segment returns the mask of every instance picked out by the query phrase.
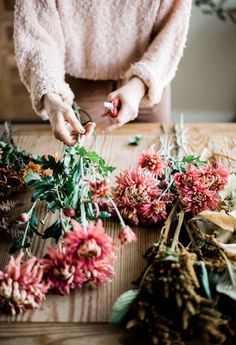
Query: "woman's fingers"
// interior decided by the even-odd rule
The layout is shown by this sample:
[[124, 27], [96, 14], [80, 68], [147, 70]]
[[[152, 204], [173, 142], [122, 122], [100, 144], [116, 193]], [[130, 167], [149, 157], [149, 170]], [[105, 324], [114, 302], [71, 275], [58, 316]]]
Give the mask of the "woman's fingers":
[[85, 129], [85, 134], [81, 135], [80, 138], [81, 144], [83, 144], [85, 140], [86, 140], [90, 139], [94, 132], [94, 130], [96, 126], [96, 124], [92, 122], [87, 123], [84, 127]]
[[86, 134], [85, 134], [87, 138], [90, 138], [92, 135], [95, 129], [96, 125], [94, 122], [90, 122], [85, 125]]
[[51, 117], [51, 121], [52, 127], [53, 132], [56, 138], [64, 142], [66, 145], [71, 146], [75, 145], [76, 141], [76, 139], [75, 137], [71, 135], [71, 131], [66, 124], [64, 117], [64, 115], [60, 112], [58, 113], [54, 115], [56, 116]]
[[65, 118], [70, 124], [74, 131], [78, 134], [83, 134], [85, 133], [85, 129], [84, 128], [80, 122], [77, 118], [72, 108], [69, 108], [65, 113]]
[[104, 111], [101, 115], [102, 117], [109, 116], [111, 112], [109, 109], [108, 109], [104, 110]]

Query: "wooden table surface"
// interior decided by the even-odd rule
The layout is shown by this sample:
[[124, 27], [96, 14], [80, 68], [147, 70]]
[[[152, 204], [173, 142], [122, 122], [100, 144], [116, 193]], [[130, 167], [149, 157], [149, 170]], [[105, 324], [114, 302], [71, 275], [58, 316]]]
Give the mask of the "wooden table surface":
[[[118, 249], [116, 267], [116, 276], [113, 281], [107, 283], [99, 289], [87, 290], [76, 290], [70, 296], [48, 295], [40, 310], [27, 312], [14, 318], [0, 315], [0, 345], [21, 345], [52, 344], [71, 345], [76, 344], [113, 345], [125, 343], [123, 331], [113, 327], [108, 324], [113, 303], [121, 293], [132, 287], [131, 281], [138, 277], [145, 263], [141, 256], [145, 251], [158, 237], [158, 228], [146, 230], [144, 228], [134, 227], [138, 238], [137, 242]], [[117, 167], [116, 173], [134, 164], [139, 153], [148, 148], [154, 143], [159, 144], [159, 135], [162, 127], [158, 124], [138, 124], [132, 123], [108, 134], [104, 134], [102, 130], [98, 130], [97, 140], [88, 144], [90, 148], [96, 149], [108, 163]], [[236, 124], [207, 124], [190, 124], [186, 125], [188, 139], [187, 144], [189, 150], [200, 155], [206, 147], [209, 153], [213, 150], [223, 155], [228, 154], [236, 156]], [[45, 125], [18, 125], [13, 128], [15, 142], [19, 147], [35, 154], [55, 154], [55, 152], [61, 152], [63, 148], [62, 143], [54, 139], [49, 127]], [[0, 253], [0, 270], [7, 263], [9, 246], [12, 244], [9, 238], [1, 234]], [[44, 254], [46, 247], [51, 243], [51, 239], [44, 242], [33, 240], [33, 254], [40, 256]], [[15, 210], [19, 213], [30, 205], [30, 193], [25, 193], [19, 199], [19, 203]], [[116, 222], [107, 221], [105, 225], [108, 233], [115, 239], [119, 226]], [[143, 134], [143, 139], [139, 146], [128, 146], [128, 138], [136, 134]], [[40, 216], [44, 211], [43, 205], [36, 211]], [[171, 131], [171, 125], [166, 128]], [[136, 340], [135, 344], [139, 344]]]

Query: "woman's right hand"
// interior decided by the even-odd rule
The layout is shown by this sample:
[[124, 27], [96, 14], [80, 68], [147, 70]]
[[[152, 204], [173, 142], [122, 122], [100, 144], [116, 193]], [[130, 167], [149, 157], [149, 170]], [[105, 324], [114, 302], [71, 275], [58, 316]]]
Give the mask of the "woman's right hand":
[[81, 136], [82, 143], [86, 139], [90, 138], [92, 135], [95, 127], [95, 123], [91, 122], [88, 123], [83, 127], [79, 120], [77, 118], [71, 106], [70, 106], [63, 101], [60, 95], [53, 93], [49, 93], [44, 96], [44, 105], [47, 112], [54, 136], [59, 140], [63, 141], [67, 146], [73, 146], [77, 143], [78, 135], [82, 135]]

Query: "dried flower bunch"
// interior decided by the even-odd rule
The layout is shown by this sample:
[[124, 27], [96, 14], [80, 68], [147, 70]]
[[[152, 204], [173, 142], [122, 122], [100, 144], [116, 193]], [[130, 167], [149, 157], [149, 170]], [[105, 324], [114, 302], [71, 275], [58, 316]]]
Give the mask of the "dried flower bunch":
[[[144, 336], [144, 343], [167, 345], [175, 344], [180, 345], [193, 338], [201, 339], [203, 344], [234, 344], [236, 337], [235, 327], [236, 295], [236, 248], [235, 235], [236, 219], [235, 215], [236, 203], [236, 193], [235, 174], [230, 175], [228, 170], [217, 162], [209, 163], [191, 155], [185, 155], [181, 157], [183, 131], [176, 134], [176, 145], [166, 145], [162, 143], [170, 143], [167, 132], [163, 134], [161, 150], [156, 153], [153, 147], [139, 157], [137, 167], [122, 172], [117, 178], [113, 193], [114, 199], [122, 215], [133, 224], [143, 223], [146, 227], [157, 222], [162, 225], [160, 236], [144, 256], [147, 261], [147, 266], [140, 278], [134, 282], [135, 288], [126, 292], [119, 297], [114, 305], [111, 319], [113, 324], [126, 325], [126, 329], [131, 329]], [[173, 158], [172, 149], [176, 152], [178, 158]]]
[[[18, 222], [23, 230], [10, 249], [11, 254], [20, 251], [19, 255], [15, 258], [11, 257], [8, 264], [0, 275], [0, 308], [3, 312], [15, 314], [29, 309], [38, 307], [48, 291], [57, 292], [63, 294], [69, 294], [74, 288], [88, 286], [99, 286], [114, 277], [115, 249], [114, 240], [105, 231], [102, 220], [110, 217], [110, 213], [101, 209], [99, 205], [108, 201], [112, 204], [117, 213], [121, 225], [118, 237], [122, 245], [137, 239], [129, 226], [125, 224], [114, 202], [111, 197], [109, 181], [109, 176], [115, 167], [108, 166], [102, 158], [96, 152], [88, 151], [81, 145], [79, 140], [77, 146], [65, 148], [61, 158], [57, 153], [55, 156], [45, 155], [41, 157], [28, 155], [12, 145], [1, 143], [1, 147], [3, 148], [1, 162], [3, 169], [12, 165], [11, 160], [17, 163], [14, 167], [15, 173], [20, 175], [23, 182], [27, 188], [32, 189], [32, 204], [30, 209], [20, 214]], [[31, 255], [30, 249], [33, 236], [43, 240], [53, 237], [57, 244], [57, 248], [48, 248], [46, 256], [42, 258], [37, 258]], [[40, 220], [37, 213], [37, 205], [44, 202], [46, 206], [46, 216]], [[48, 224], [48, 218], [51, 213], [58, 214], [57, 219], [42, 231], [40, 225]], [[31, 256], [28, 260], [23, 261], [23, 252]], [[6, 213], [11, 205], [7, 203], [2, 210]]]

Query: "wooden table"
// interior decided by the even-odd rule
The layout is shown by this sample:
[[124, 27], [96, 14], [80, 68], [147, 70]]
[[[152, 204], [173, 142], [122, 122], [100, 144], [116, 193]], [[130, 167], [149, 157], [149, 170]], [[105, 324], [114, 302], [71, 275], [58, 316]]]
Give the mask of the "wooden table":
[[[130, 288], [132, 280], [138, 277], [145, 263], [141, 256], [145, 251], [158, 237], [158, 228], [147, 230], [136, 226], [135, 230], [138, 238], [137, 242], [119, 249], [117, 254], [116, 271], [116, 276], [113, 282], [107, 283], [102, 288], [91, 290], [77, 290], [69, 296], [48, 295], [40, 310], [28, 312], [15, 318], [0, 315], [0, 345], [21, 345], [52, 344], [71, 345], [75, 344], [86, 345], [91, 344], [114, 345], [123, 343], [123, 331], [113, 327], [108, 323], [113, 303], [120, 294]], [[117, 173], [135, 163], [136, 159], [140, 152], [149, 147], [154, 143], [159, 144], [160, 124], [130, 124], [109, 134], [104, 134], [101, 129], [97, 138], [96, 149], [105, 159], [108, 163], [117, 166]], [[210, 151], [214, 149], [223, 157], [226, 153], [236, 156], [235, 148], [236, 138], [236, 124], [192, 124], [186, 126], [188, 133], [188, 140], [187, 145], [189, 150], [199, 155], [206, 148]], [[62, 144], [54, 139], [48, 125], [19, 125], [14, 127], [14, 137], [17, 145], [21, 148], [36, 154], [53, 154], [58, 151], [62, 151]], [[1, 270], [8, 260], [8, 252], [10, 244], [9, 238], [5, 237], [1, 233], [0, 258]], [[36, 239], [33, 243], [33, 253], [40, 256], [44, 253], [46, 247], [51, 241], [40, 243]], [[116, 223], [108, 220], [106, 224], [107, 231], [114, 239], [120, 226]], [[143, 134], [143, 139], [139, 146], [128, 146], [128, 138], [136, 134]], [[16, 212], [21, 212], [30, 202], [30, 194], [23, 194], [23, 203], [19, 204]], [[36, 211], [40, 214], [43, 210], [43, 206]], [[95, 149], [94, 143], [88, 144]], [[167, 126], [167, 130], [171, 130], [171, 126]]]

